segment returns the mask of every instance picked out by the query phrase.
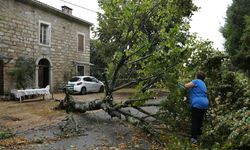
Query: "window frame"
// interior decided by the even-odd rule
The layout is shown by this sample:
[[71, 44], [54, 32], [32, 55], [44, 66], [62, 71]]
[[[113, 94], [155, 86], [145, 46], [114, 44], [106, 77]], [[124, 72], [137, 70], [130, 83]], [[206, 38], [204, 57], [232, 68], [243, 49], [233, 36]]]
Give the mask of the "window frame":
[[[80, 52], [85, 53], [86, 47], [85, 42], [86, 44], [85, 40], [86, 42], [86, 38], [85, 33], [79, 32], [77, 32], [77, 52]], [[79, 35], [82, 35], [83, 37], [83, 50], [81, 51], [79, 51], [79, 46], [78, 48], [79, 44], [79, 38], [78, 40]]]
[[[49, 46], [50, 48], [51, 44], [51, 23], [44, 21], [39, 20], [38, 36], [38, 41], [39, 45], [45, 46]], [[41, 43], [40, 41], [41, 39], [40, 40], [41, 30], [41, 26], [42, 24], [47, 25], [48, 25], [48, 39], [47, 37], [48, 41], [48, 44]]]

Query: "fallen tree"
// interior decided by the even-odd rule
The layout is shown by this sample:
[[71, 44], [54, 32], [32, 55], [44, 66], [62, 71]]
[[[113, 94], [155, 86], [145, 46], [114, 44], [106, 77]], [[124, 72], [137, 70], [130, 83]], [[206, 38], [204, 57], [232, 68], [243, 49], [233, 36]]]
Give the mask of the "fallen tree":
[[[154, 136], [155, 140], [161, 143], [160, 136], [160, 132], [153, 128], [152, 127], [160, 122], [159, 117], [162, 113], [163, 112], [152, 113], [143, 109], [146, 107], [159, 107], [161, 103], [144, 103], [143, 105], [137, 106], [138, 104], [135, 103], [146, 101], [150, 99], [154, 99], [155, 98], [137, 99], [130, 99], [126, 100], [121, 103], [119, 103], [111, 102], [110, 99], [96, 99], [88, 102], [80, 101], [75, 101], [68, 91], [67, 90], [64, 100], [61, 100], [59, 104], [56, 108], [57, 109], [65, 109], [68, 113], [71, 112], [77, 112], [84, 113], [88, 111], [99, 110], [103, 110], [108, 113], [111, 117], [111, 118], [116, 117], [120, 119], [123, 119], [141, 128], [142, 128], [149, 133]], [[77, 120], [74, 119], [72, 115], [70, 115], [67, 119], [67, 120], [72, 122], [75, 126], [75, 131], [78, 132], [78, 127]], [[67, 121], [63, 127], [60, 127], [62, 131], [66, 129], [68, 123]], [[132, 111], [137, 111], [137, 113], [132, 113]], [[138, 112], [140, 112], [140, 114], [138, 117]], [[126, 109], [126, 108], [130, 108], [131, 109]], [[135, 110], [130, 110], [133, 109]]]
[[[145, 129], [145, 130], [159, 138], [159, 134], [151, 125], [152, 120], [156, 123], [163, 112], [152, 113], [143, 108], [153, 106], [157, 107], [161, 105], [158, 103], [148, 103], [148, 100], [154, 99], [153, 93], [150, 89], [153, 87], [161, 87], [172, 86], [176, 84], [176, 73], [179, 73], [178, 67], [185, 58], [186, 54], [191, 52], [185, 46], [185, 42], [188, 35], [188, 21], [192, 15], [192, 11], [196, 9], [192, 3], [192, 0], [178, 0], [168, 1], [164, 0], [126, 1], [111, 0], [109, 1], [99, 1], [99, 5], [104, 12], [103, 14], [99, 14], [99, 26], [97, 33], [103, 53], [108, 52], [108, 54], [112, 53], [112, 58], [110, 57], [106, 70], [103, 75], [103, 79], [105, 84], [105, 95], [103, 99], [97, 99], [89, 102], [75, 101], [66, 90], [66, 98], [59, 103], [58, 109], [64, 109], [68, 112], [79, 112], [84, 113], [88, 111], [98, 110], [102, 109], [112, 117], [124, 118], [130, 122], [134, 123]], [[125, 100], [121, 103], [114, 102], [112, 93], [122, 88], [134, 86], [137, 91], [136, 97]], [[138, 111], [141, 115], [134, 114], [130, 109]], [[120, 78], [124, 79], [124, 82], [116, 82]]]

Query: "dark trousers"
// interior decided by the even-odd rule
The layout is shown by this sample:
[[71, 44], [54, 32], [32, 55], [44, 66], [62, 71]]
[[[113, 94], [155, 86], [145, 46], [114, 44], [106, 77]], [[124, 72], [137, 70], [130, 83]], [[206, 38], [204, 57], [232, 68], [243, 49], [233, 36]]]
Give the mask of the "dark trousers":
[[206, 109], [202, 109], [194, 108], [195, 107], [191, 108], [191, 124], [192, 122], [191, 127], [191, 138], [198, 139], [196, 138], [202, 134], [202, 129], [201, 131], [203, 121], [204, 115], [206, 111]]

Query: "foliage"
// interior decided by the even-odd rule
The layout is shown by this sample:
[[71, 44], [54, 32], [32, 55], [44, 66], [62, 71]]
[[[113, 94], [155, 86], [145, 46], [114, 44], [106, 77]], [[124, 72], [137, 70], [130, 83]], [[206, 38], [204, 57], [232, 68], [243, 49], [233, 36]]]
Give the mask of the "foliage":
[[189, 140], [183, 139], [182, 137], [174, 135], [168, 135], [168, 143], [169, 141], [168, 149], [173, 150], [189, 150], [198, 149], [202, 149], [200, 148], [194, 148], [190, 146], [190, 144]]
[[[196, 71], [199, 70], [206, 72], [206, 83], [208, 87], [208, 94], [210, 103], [210, 107], [207, 113], [202, 141], [204, 147], [222, 149], [236, 149], [249, 147], [250, 135], [249, 123], [250, 93], [250, 80], [242, 74], [234, 71], [229, 58], [222, 52], [217, 51], [213, 49], [210, 42], [196, 39], [192, 37], [188, 43], [192, 43], [192, 52], [187, 62], [183, 64], [182, 73], [178, 80], [181, 82], [188, 82], [193, 79]], [[171, 123], [173, 129], [183, 131], [188, 131], [185, 127], [178, 125], [181, 124], [189, 125], [187, 110], [183, 105], [183, 97], [188, 96], [181, 89], [175, 88], [170, 92], [169, 99], [163, 107], [168, 113], [164, 119]], [[193, 73], [193, 77], [189, 75]], [[175, 125], [176, 122], [178, 126]]]
[[[206, 82], [208, 86], [208, 94], [210, 102], [210, 108], [207, 114], [207, 120], [206, 125], [204, 128], [205, 132], [204, 137], [203, 144], [205, 147], [214, 148], [233, 149], [249, 147], [249, 142], [250, 138], [249, 135], [250, 131], [249, 127], [249, 121], [245, 118], [249, 118], [250, 94], [249, 79], [242, 74], [234, 71], [230, 60], [227, 56], [221, 52], [216, 51], [210, 48], [206, 49], [202, 49], [195, 55], [196, 59], [205, 60], [200, 62], [200, 64], [196, 64], [195, 70], [199, 69], [205, 71], [207, 76]], [[195, 67], [191, 65], [186, 66], [191, 67]]]
[[[175, 78], [170, 79], [173, 85], [169, 84], [164, 84], [165, 88], [169, 89], [169, 93], [167, 97], [166, 101], [163, 102], [162, 107], [163, 105], [162, 111], [167, 112], [163, 116], [163, 120], [167, 122], [170, 127], [172, 131], [183, 131], [186, 133], [188, 133], [190, 129], [190, 117], [189, 119], [190, 113], [190, 109], [187, 90], [183, 89], [184, 88], [179, 87], [177, 83], [179, 82], [183, 84], [189, 82], [195, 78], [195, 74], [197, 70], [204, 70], [205, 64], [211, 64], [207, 62], [213, 59], [210, 58], [215, 58], [220, 56], [221, 52], [213, 50], [212, 43], [208, 41], [204, 41], [195, 36], [194, 34], [187, 39], [185, 48], [190, 52], [186, 54], [185, 61], [184, 61], [174, 68], [179, 70], [176, 71]], [[209, 67], [209, 72], [213, 72], [219, 71], [214, 68]]]
[[[167, 87], [170, 89], [175, 88], [182, 65], [189, 55], [190, 49], [185, 46], [189, 35], [189, 21], [193, 11], [197, 9], [193, 4], [191, 0], [173, 0], [169, 1], [163, 0], [108, 0], [98, 0], [99, 4], [104, 13], [98, 15], [99, 27], [96, 33], [99, 39], [95, 45], [102, 45], [101, 52], [103, 55], [107, 52], [113, 56], [108, 58], [108, 61], [102, 61], [107, 63], [107, 67], [105, 71], [105, 85], [106, 95], [105, 101], [112, 101], [112, 93], [121, 87], [136, 85], [137, 93], [135, 97], [137, 101], [130, 105], [136, 107], [142, 105], [150, 98], [154, 96], [151, 89], [154, 87], [163, 88]], [[123, 78], [125, 82], [121, 83], [117, 80]]]
[[54, 87], [54, 91], [56, 92], [60, 92], [64, 90], [66, 84], [65, 83], [57, 82]]
[[14, 136], [14, 134], [10, 133], [12, 132], [6, 131], [0, 131], [0, 140], [9, 138]]
[[108, 51], [109, 49], [110, 48], [105, 48], [105, 45], [102, 45], [100, 41], [98, 40], [91, 40], [90, 43], [90, 53], [91, 51], [90, 58], [90, 62], [95, 65], [93, 66], [91, 66], [91, 75], [94, 76], [100, 80], [103, 80], [102, 74], [107, 66], [107, 63], [110, 62], [111, 59], [113, 55], [112, 51]]
[[250, 34], [249, 27], [250, 29], [249, 19], [250, 13], [249, 8], [250, 10], [250, 0], [233, 0], [233, 1], [232, 5], [228, 8], [227, 13], [226, 23], [224, 27], [221, 30], [225, 39], [226, 39], [225, 46], [226, 51], [227, 51], [232, 58], [233, 65], [240, 69], [248, 73], [249, 77], [250, 76], [250, 72], [249, 70], [250, 66], [248, 62], [250, 61], [250, 42], [249, 38]]
[[246, 23], [246, 27], [244, 29], [243, 34], [241, 38], [242, 46], [241, 44], [241, 49], [249, 49], [250, 47], [250, 15], [248, 15], [244, 17], [245, 23]]
[[13, 78], [15, 81], [17, 90], [18, 89], [24, 89], [28, 87], [32, 87], [33, 81], [34, 80], [35, 64], [34, 60], [32, 58], [28, 58], [20, 57], [16, 60], [15, 67], [10, 72], [10, 74]]
[[206, 128], [204, 144], [207, 146], [216, 145], [217, 142], [222, 148], [227, 149], [236, 149], [249, 147], [250, 136], [250, 130], [249, 125], [250, 121], [249, 118], [250, 114], [249, 110], [250, 106], [250, 92], [249, 79], [238, 73], [230, 71], [225, 65], [228, 66], [228, 62], [224, 62], [225, 64], [222, 64], [223, 69], [220, 73], [220, 78], [212, 80], [213, 84], [210, 90], [210, 94], [211, 108], [208, 113], [208, 118], [210, 122]]
[[165, 121], [167, 125], [167, 129], [172, 132], [182, 132], [187, 133], [185, 132], [189, 131], [190, 122], [189, 115], [190, 110], [187, 99], [187, 94], [185, 90], [184, 89], [180, 89], [175, 91], [173, 90], [171, 90], [166, 100], [162, 102], [162, 112], [164, 112], [162, 116], [161, 114], [162, 121], [163, 119]]
[[144, 92], [160, 80], [168, 81], [175, 77], [175, 71], [174, 66], [178, 65], [184, 55], [185, 57], [186, 49], [183, 48], [185, 44], [186, 38], [188, 36], [189, 22], [192, 12], [196, 9], [191, 0], [175, 0], [171, 1], [159, 0], [147, 0], [143, 1], [137, 0], [134, 1], [130, 0], [125, 1], [123, 0], [113, 0], [107, 1], [103, 0], [99, 0], [99, 4], [104, 13], [99, 15], [99, 27], [97, 31], [97, 34], [104, 49], [104, 51], [108, 51], [112, 54], [114, 54], [107, 67], [106, 74], [108, 81], [112, 81], [106, 86], [109, 86], [111, 90], [118, 86], [117, 83], [117, 79], [122, 78], [126, 78], [127, 83], [134, 79], [135, 74], [141, 83], [139, 84], [140, 90]]
[[[112, 92], [118, 88], [117, 79], [121, 77], [126, 77], [127, 81], [122, 87], [137, 83], [137, 88], [138, 92], [135, 96], [143, 99], [152, 96], [151, 88], [155, 87], [168, 89], [169, 92], [167, 101], [163, 102], [162, 117], [171, 130], [180, 131], [187, 131], [189, 121], [188, 112], [189, 107], [184, 99], [187, 95], [186, 91], [176, 88], [178, 82], [184, 83], [193, 79], [194, 75], [197, 70], [203, 70], [207, 75], [206, 81], [209, 91], [210, 108], [207, 114], [207, 122], [204, 127], [205, 136], [203, 145], [206, 147], [223, 148], [231, 149], [245, 147], [249, 140], [249, 127], [246, 126], [249, 120], [242, 116], [248, 115], [249, 105], [249, 86], [248, 88], [249, 81], [244, 76], [234, 72], [230, 61], [227, 55], [222, 52], [214, 50], [211, 42], [201, 40], [196, 37], [189, 34], [189, 20], [196, 7], [193, 5], [191, 0], [174, 0], [170, 1], [162, 0], [146, 0], [142, 1], [138, 0], [99, 0], [99, 4], [104, 13], [99, 15], [99, 23], [100, 27], [97, 30], [97, 34], [104, 51], [114, 54], [107, 65], [105, 72], [105, 77], [106, 100], [112, 101]], [[232, 28], [227, 25], [224, 29], [224, 35], [230, 36]], [[143, 105], [146, 100], [139, 102], [136, 106]], [[236, 52], [228, 50], [230, 56]], [[220, 132], [223, 128], [227, 128], [227, 132]], [[131, 74], [136, 74], [136, 80]], [[247, 82], [242, 82], [242, 78]], [[221, 117], [228, 118], [223, 120]], [[226, 43], [229, 48], [230, 44]], [[221, 100], [217, 103], [218, 98]]]

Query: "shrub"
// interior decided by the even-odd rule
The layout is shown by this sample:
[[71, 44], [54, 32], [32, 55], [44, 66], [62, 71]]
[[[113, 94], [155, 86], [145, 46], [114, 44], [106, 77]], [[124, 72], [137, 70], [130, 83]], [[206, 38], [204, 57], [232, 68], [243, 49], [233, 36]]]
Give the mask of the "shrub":
[[32, 87], [33, 82], [34, 78], [35, 68], [35, 63], [33, 59], [32, 58], [28, 58], [20, 57], [16, 60], [15, 66], [13, 70], [11, 70], [9, 74], [11, 75], [14, 80], [16, 84], [16, 88], [19, 89], [24, 89], [28, 87]]

